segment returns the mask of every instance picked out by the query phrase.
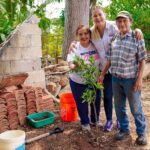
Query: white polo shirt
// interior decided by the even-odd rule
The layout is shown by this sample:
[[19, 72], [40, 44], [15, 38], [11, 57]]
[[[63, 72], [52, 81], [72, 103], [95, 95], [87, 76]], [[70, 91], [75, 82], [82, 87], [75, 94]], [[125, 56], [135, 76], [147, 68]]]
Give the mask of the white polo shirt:
[[97, 39], [96, 40], [94, 39], [93, 28], [91, 28], [92, 35], [91, 38], [92, 42], [96, 48], [99, 54], [100, 58], [100, 69], [102, 70], [104, 66], [107, 61], [106, 56], [106, 52], [110, 49], [110, 45], [113, 37], [118, 33], [118, 29], [114, 21], [106, 21], [106, 26], [104, 30], [104, 34], [102, 38], [100, 37]]

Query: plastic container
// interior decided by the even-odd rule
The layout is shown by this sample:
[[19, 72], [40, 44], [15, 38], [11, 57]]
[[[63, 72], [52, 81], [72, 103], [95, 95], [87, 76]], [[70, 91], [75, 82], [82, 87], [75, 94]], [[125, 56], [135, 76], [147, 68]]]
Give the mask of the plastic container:
[[28, 115], [27, 118], [29, 121], [29, 122], [33, 127], [37, 128], [42, 127], [49, 124], [52, 124], [54, 121], [55, 116], [54, 113], [47, 111], [45, 112], [41, 112]]
[[10, 131], [6, 131], [0, 134], [0, 150], [25, 150], [25, 132], [21, 130], [8, 130]]
[[61, 119], [64, 121], [69, 122], [78, 120], [78, 114], [76, 104], [73, 96], [72, 93], [65, 93], [61, 95], [60, 96], [60, 111]]

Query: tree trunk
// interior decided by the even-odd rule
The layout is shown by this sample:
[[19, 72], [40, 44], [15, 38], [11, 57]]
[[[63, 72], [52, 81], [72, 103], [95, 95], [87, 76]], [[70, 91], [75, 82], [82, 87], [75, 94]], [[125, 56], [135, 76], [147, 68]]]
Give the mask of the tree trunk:
[[97, 1], [98, 0], [90, 0], [90, 7], [95, 6]]
[[87, 25], [88, 27], [89, 23], [89, 12], [90, 0], [65, 0], [65, 28], [64, 35], [63, 52], [63, 59], [67, 59], [66, 58], [70, 44], [73, 40], [76, 40], [76, 36], [75, 32], [79, 24]]
[[91, 8], [96, 5], [97, 0], [90, 0], [90, 10], [89, 14], [90, 12], [89, 17], [93, 16], [92, 15]]

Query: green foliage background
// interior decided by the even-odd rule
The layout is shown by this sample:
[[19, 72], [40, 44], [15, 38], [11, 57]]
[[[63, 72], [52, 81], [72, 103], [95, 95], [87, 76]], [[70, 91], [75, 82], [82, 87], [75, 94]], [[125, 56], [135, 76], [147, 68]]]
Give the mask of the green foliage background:
[[[15, 29], [17, 25], [23, 22], [28, 16], [32, 14], [36, 14], [40, 19], [39, 26], [42, 30], [43, 32], [42, 36], [43, 52], [43, 56], [48, 55], [48, 54], [56, 58], [57, 56], [61, 56], [62, 52], [62, 44], [64, 39], [63, 35], [64, 31], [64, 21], [65, 19], [64, 14], [64, 10], [62, 10], [62, 11], [59, 18], [50, 19], [46, 17], [45, 12], [45, 8], [49, 3], [56, 2], [60, 2], [63, 0], [45, 0], [47, 1], [39, 6], [38, 6], [34, 4], [34, 0], [0, 0], [0, 43], [2, 43], [7, 38], [11, 31]], [[118, 12], [122, 10], [126, 10], [130, 12], [133, 16], [134, 19], [133, 28], [139, 28], [143, 31], [147, 49], [150, 50], [150, 23], [149, 25], [150, 19], [150, 1], [148, 0], [129, 0], [131, 1], [123, 0], [112, 0], [112, 2], [109, 6], [105, 8], [106, 13], [109, 20], [115, 20], [115, 18]], [[97, 3], [101, 3], [103, 1], [97, 0]], [[90, 25], [92, 25], [92, 21], [90, 18]]]
[[129, 11], [131, 13], [134, 20], [133, 25], [132, 24], [133, 29], [137, 28], [141, 29], [144, 34], [145, 42], [146, 42], [146, 46], [147, 50], [150, 50], [150, 0], [129, 0], [131, 1], [123, 0], [112, 0], [112, 1], [111, 5], [105, 8], [107, 16], [109, 20], [115, 20], [115, 18], [118, 12], [124, 10]]
[[62, 0], [46, 0], [43, 4], [39, 5], [40, 6], [34, 4], [34, 0], [0, 0], [0, 43], [1, 43], [6, 40], [7, 36], [9, 35], [11, 31], [15, 29], [17, 25], [23, 22], [29, 15], [34, 14], [35, 14], [40, 18], [39, 27], [44, 31], [48, 30], [50, 26], [51, 22], [51, 20], [50, 19], [46, 17], [45, 11], [45, 7], [49, 4], [53, 2], [59, 2]]
[[64, 10], [62, 10], [59, 18], [57, 18], [51, 19], [50, 29], [45, 32], [43, 32], [42, 37], [42, 44], [43, 56], [45, 56], [49, 55], [54, 58], [56, 59], [57, 57], [62, 56], [62, 45], [64, 38]]

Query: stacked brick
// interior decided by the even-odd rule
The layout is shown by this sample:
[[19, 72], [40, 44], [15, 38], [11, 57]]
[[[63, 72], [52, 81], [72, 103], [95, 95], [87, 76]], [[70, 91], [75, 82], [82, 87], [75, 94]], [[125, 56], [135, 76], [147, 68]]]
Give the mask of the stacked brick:
[[41, 111], [45, 111], [52, 110], [53, 111], [54, 110], [53, 99], [51, 96], [45, 95], [44, 97], [43, 95], [42, 102], [42, 108], [43, 110]]
[[26, 123], [26, 117], [28, 114], [32, 114], [37, 112], [46, 111], [52, 111], [54, 108], [53, 103], [53, 99], [49, 96], [43, 96], [42, 88], [39, 87], [35, 88], [29, 87], [25, 87], [22, 89], [18, 89], [11, 92], [6, 92], [0, 93], [0, 133], [7, 130], [12, 129], [17, 129], [21, 126], [25, 125]]
[[42, 88], [37, 88], [39, 87], [35, 88], [36, 104], [36, 107], [38, 112], [39, 112], [43, 111], [42, 102], [43, 101], [42, 98], [43, 97]]
[[24, 94], [24, 91], [22, 90], [16, 90], [15, 93], [16, 100], [18, 108], [17, 107], [18, 112], [18, 116], [20, 125], [24, 125], [26, 122], [27, 111], [26, 110], [26, 102]]
[[27, 112], [28, 114], [32, 114], [37, 112], [36, 109], [36, 101], [35, 92], [33, 88], [28, 88], [30, 89], [25, 90], [25, 94], [27, 105]]
[[1, 98], [0, 99], [0, 130], [1, 132], [5, 131], [9, 129], [9, 126], [7, 114], [7, 108], [5, 99]]
[[6, 101], [7, 106], [8, 118], [9, 125], [10, 129], [17, 129], [19, 125], [18, 114], [17, 108], [17, 104], [15, 96], [13, 93], [6, 93], [2, 95], [2, 99], [3, 97]]
[[39, 112], [52, 110], [51, 111], [54, 109], [53, 103], [53, 100], [51, 96], [43, 96], [42, 89], [43, 88], [35, 88], [36, 101], [36, 105], [38, 113]]

